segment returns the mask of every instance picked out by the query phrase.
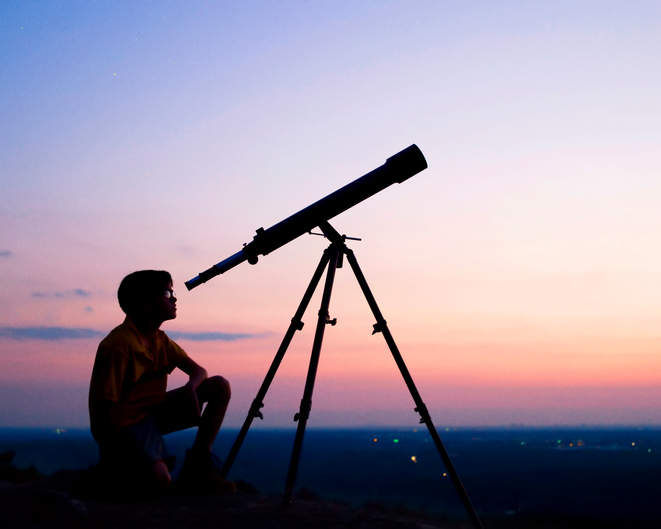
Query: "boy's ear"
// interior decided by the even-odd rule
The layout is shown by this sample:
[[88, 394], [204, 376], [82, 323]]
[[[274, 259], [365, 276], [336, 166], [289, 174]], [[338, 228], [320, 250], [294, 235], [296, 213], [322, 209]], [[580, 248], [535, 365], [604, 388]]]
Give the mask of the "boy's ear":
[[143, 320], [148, 318], [153, 311], [154, 303], [153, 301], [142, 301], [135, 304], [134, 309], [133, 307], [132, 315], [135, 319], [139, 319]]

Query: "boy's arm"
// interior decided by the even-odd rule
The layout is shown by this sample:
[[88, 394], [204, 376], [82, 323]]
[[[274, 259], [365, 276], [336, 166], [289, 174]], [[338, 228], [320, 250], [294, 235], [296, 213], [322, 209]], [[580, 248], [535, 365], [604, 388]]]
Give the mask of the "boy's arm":
[[115, 405], [115, 403], [107, 399], [103, 399], [90, 405], [90, 415], [96, 417], [92, 425], [92, 435], [99, 444], [110, 438], [114, 432], [111, 427], [111, 417], [112, 409]]
[[189, 380], [187, 384], [194, 390], [196, 390], [208, 376], [207, 371], [189, 357], [183, 357], [176, 366], [189, 376]]
[[188, 393], [191, 402], [195, 404], [197, 418], [201, 417], [201, 412], [197, 395], [196, 390], [208, 377], [207, 371], [202, 367], [191, 359], [190, 357], [186, 356], [178, 362], [177, 367], [189, 376], [189, 380], [187, 384], [180, 389]]

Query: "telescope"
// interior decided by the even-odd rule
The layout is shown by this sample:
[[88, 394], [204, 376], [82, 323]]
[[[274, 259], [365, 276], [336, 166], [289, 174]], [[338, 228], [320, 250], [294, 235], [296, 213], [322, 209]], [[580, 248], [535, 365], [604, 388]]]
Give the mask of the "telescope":
[[427, 163], [420, 149], [414, 144], [385, 160], [385, 164], [377, 168], [300, 211], [267, 229], [259, 228], [251, 242], [238, 252], [213, 266], [185, 283], [188, 291], [246, 261], [252, 264], [257, 264], [259, 255], [266, 255], [297, 238], [395, 183], [401, 183], [427, 168]]
[[384, 164], [266, 230], [259, 228], [252, 241], [240, 251], [208, 269], [186, 283], [186, 287], [190, 290], [214, 277], [227, 271], [245, 261], [256, 265], [259, 255], [266, 255], [318, 226], [331, 243], [324, 252], [264, 380], [249, 410], [244, 423], [221, 470], [220, 477], [226, 477], [255, 417], [263, 420], [264, 399], [295, 333], [303, 329], [303, 316], [325, 270], [326, 275], [305, 387], [299, 410], [293, 417], [298, 424], [285, 487], [283, 506], [291, 505], [307, 421], [312, 408], [312, 398], [325, 327], [336, 323], [337, 318], [330, 318], [329, 311], [330, 301], [336, 270], [342, 267], [343, 257], [347, 259], [376, 321], [372, 334], [382, 334], [416, 405], [414, 411], [420, 415], [420, 423], [425, 424], [467, 511], [476, 528], [482, 529], [481, 523], [432, 421], [430, 414], [417, 389], [353, 252], [345, 243], [348, 238], [339, 234], [327, 221], [395, 183], [401, 183], [428, 167], [421, 150], [414, 144], [387, 159]]

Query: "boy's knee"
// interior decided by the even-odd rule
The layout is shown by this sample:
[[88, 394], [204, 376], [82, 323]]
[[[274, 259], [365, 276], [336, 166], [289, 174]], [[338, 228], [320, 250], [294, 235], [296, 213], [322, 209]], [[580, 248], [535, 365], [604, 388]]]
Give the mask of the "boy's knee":
[[161, 488], [170, 488], [172, 479], [167, 466], [163, 460], [160, 460], [155, 462], [152, 468], [152, 472], [158, 487]]
[[205, 380], [206, 389], [210, 400], [229, 400], [231, 397], [231, 387], [228, 380], [221, 376], [212, 376]]

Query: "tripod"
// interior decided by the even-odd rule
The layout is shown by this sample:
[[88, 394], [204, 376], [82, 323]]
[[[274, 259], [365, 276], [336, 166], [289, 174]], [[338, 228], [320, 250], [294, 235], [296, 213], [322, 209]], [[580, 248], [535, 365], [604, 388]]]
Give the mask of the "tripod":
[[415, 411], [420, 415], [420, 422], [426, 425], [438, 451], [469, 516], [475, 527], [481, 529], [482, 525], [444, 446], [433, 424], [428, 411], [418, 392], [410, 374], [399, 351], [352, 251], [345, 244], [346, 237], [338, 233], [328, 222], [324, 221], [320, 226], [324, 234], [331, 242], [330, 246], [325, 250], [306, 291], [255, 399], [252, 403], [245, 421], [222, 468], [221, 477], [226, 478], [254, 418], [264, 419], [260, 409], [264, 406], [263, 400], [291, 341], [296, 331], [303, 328], [302, 318], [327, 266], [328, 267], [304, 391], [299, 410], [294, 419], [298, 424], [284, 492], [283, 505], [290, 505], [298, 469], [306, 425], [311, 411], [312, 397], [325, 327], [327, 324], [335, 325], [336, 319], [330, 320], [328, 311], [336, 269], [342, 267], [344, 255], [348, 261], [370, 308], [377, 322], [374, 326], [373, 334], [382, 333], [416, 405]]

